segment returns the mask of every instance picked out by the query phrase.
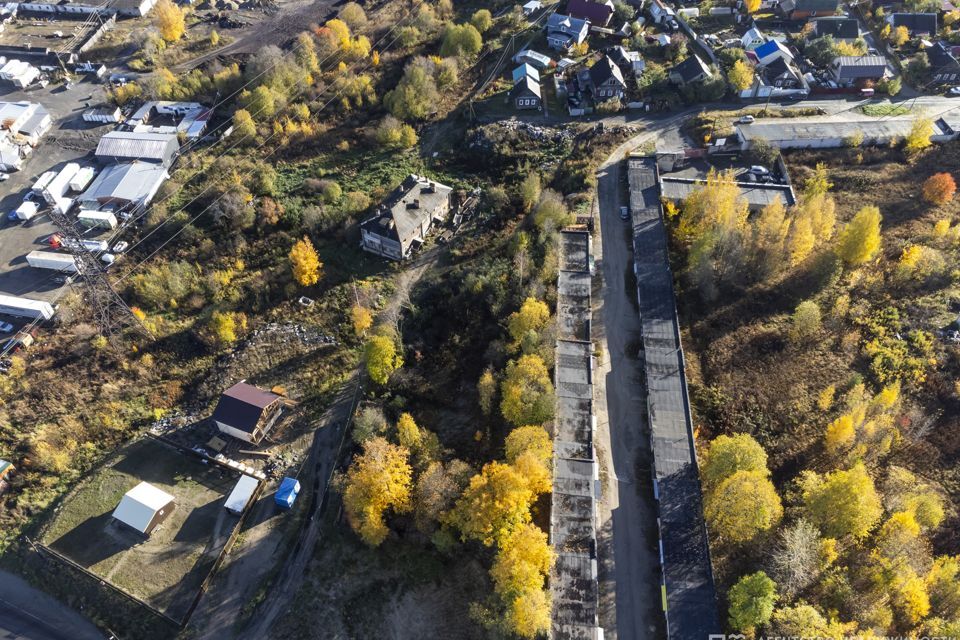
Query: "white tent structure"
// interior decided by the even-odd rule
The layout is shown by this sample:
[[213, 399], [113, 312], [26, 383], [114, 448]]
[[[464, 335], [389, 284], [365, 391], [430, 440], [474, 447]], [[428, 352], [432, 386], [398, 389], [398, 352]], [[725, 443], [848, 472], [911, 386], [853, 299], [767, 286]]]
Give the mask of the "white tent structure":
[[115, 519], [143, 534], [148, 535], [171, 513], [174, 507], [174, 497], [146, 482], [142, 482], [126, 493], [113, 513]]

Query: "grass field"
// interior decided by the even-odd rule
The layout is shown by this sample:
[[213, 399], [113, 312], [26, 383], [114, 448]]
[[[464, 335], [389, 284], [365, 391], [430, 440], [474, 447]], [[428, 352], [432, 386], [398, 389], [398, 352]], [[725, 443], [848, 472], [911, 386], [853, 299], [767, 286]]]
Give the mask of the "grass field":
[[[124, 449], [114, 463], [99, 470], [67, 498], [43, 536], [44, 543], [101, 577], [176, 619], [183, 616], [239, 518], [224, 511], [223, 500], [236, 481], [234, 475], [218, 467], [209, 466], [160, 442], [147, 438], [135, 442]], [[145, 481], [175, 496], [175, 510], [148, 540], [114, 521], [111, 514], [124, 494], [141, 481]]]
[[866, 115], [874, 117], [888, 117], [904, 115], [911, 113], [912, 109], [903, 105], [885, 104], [873, 104], [860, 107], [860, 110]]

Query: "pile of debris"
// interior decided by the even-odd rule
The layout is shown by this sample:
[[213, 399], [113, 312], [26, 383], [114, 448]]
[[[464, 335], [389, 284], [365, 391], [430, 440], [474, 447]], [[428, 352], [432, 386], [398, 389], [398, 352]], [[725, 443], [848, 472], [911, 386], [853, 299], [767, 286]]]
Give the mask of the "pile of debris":
[[337, 344], [336, 338], [330, 335], [322, 333], [312, 328], [306, 327], [292, 322], [282, 323], [269, 323], [253, 331], [247, 341], [252, 341], [256, 338], [262, 336], [280, 335], [293, 336], [305, 344]]
[[547, 127], [513, 119], [510, 119], [479, 127], [474, 130], [473, 134], [468, 141], [469, 148], [475, 148], [481, 150], [494, 150], [498, 145], [522, 142], [533, 142], [543, 144], [562, 144], [573, 139], [577, 133], [568, 125], [562, 125], [558, 127]]

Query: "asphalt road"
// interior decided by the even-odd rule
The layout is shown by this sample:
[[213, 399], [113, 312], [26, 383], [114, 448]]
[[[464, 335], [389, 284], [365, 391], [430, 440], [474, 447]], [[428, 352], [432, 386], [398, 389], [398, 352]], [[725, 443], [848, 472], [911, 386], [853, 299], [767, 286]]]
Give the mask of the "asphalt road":
[[103, 640], [105, 636], [91, 623], [79, 614], [50, 596], [35, 589], [19, 577], [0, 570], [0, 638], [15, 640]]

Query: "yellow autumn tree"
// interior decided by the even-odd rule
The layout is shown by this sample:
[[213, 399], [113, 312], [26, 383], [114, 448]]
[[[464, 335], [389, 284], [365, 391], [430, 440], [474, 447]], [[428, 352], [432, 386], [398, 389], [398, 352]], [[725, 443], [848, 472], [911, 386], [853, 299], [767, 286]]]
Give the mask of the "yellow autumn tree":
[[904, 148], [905, 152], [910, 156], [915, 155], [932, 145], [931, 137], [934, 133], [933, 119], [925, 116], [918, 116], [913, 122], [910, 130], [905, 139]]
[[749, 541], [760, 532], [768, 530], [781, 520], [783, 513], [782, 503], [773, 485], [763, 472], [751, 471], [737, 471], [704, 496], [704, 511], [705, 517], [714, 533], [725, 540], [736, 543]]
[[154, 17], [154, 23], [157, 28], [162, 39], [167, 42], [173, 42], [178, 40], [185, 34], [185, 15], [183, 11], [180, 7], [170, 0], [159, 0], [153, 9]]
[[524, 453], [532, 453], [536, 459], [546, 466], [552, 458], [552, 441], [546, 429], [538, 425], [528, 425], [515, 428], [508, 435], [505, 442], [506, 461], [513, 464]]
[[391, 374], [403, 365], [403, 358], [398, 354], [394, 340], [387, 336], [372, 336], [365, 345], [364, 358], [367, 372], [371, 379], [378, 384], [385, 385], [388, 381]]
[[761, 5], [761, 0], [745, 0], [744, 6], [747, 12], [752, 14], [758, 11]]
[[295, 281], [303, 286], [309, 286], [315, 284], [319, 281], [322, 266], [317, 253], [311, 241], [305, 236], [295, 243], [288, 256], [290, 261], [293, 274]]
[[762, 209], [756, 222], [753, 226], [753, 243], [754, 259], [761, 278], [768, 276], [777, 270], [784, 262], [786, 242], [790, 227], [790, 222], [786, 216], [786, 209], [778, 196]]
[[347, 472], [343, 497], [345, 511], [351, 526], [368, 545], [377, 546], [383, 542], [389, 532], [384, 518], [387, 512], [404, 513], [410, 510], [410, 497], [412, 482], [412, 470], [408, 462], [409, 452], [403, 447], [392, 444], [382, 437], [377, 436], [365, 441], [363, 452], [355, 458]]
[[554, 557], [545, 532], [535, 525], [528, 523], [518, 527], [510, 535], [505, 538], [494, 560], [490, 573], [493, 579], [495, 591], [502, 596], [508, 596], [534, 590], [541, 590], [544, 585], [544, 580], [552, 565]]
[[837, 245], [837, 255], [849, 266], [859, 266], [873, 259], [879, 251], [881, 242], [881, 223], [882, 219], [879, 208], [869, 205], [861, 208], [850, 222], [844, 228], [839, 235]]
[[554, 390], [548, 369], [540, 357], [532, 354], [528, 354], [508, 363], [503, 381], [501, 383], [501, 412], [508, 421], [516, 425], [539, 424], [552, 418], [554, 410]]
[[357, 336], [361, 336], [365, 334], [368, 329], [372, 326], [373, 320], [371, 312], [366, 308], [360, 304], [356, 304], [351, 309], [351, 321], [354, 332]]
[[513, 466], [498, 462], [491, 462], [484, 466], [480, 473], [472, 477], [469, 484], [447, 517], [449, 523], [459, 530], [464, 540], [471, 539], [477, 540], [487, 546], [497, 545], [502, 547], [502, 543], [518, 528], [531, 520], [530, 508], [534, 495], [527, 480]]
[[532, 331], [540, 332], [550, 319], [550, 311], [545, 302], [529, 297], [521, 305], [520, 309], [509, 316], [507, 322], [508, 331], [513, 341], [514, 347], [518, 346], [527, 334]]
[[728, 72], [728, 79], [733, 89], [738, 93], [752, 87], [754, 80], [754, 68], [742, 60], [737, 60]]
[[490, 415], [493, 409], [496, 393], [497, 383], [492, 370], [489, 368], [484, 371], [479, 380], [477, 386], [479, 404], [484, 415]]
[[881, 502], [872, 479], [861, 462], [848, 470], [838, 470], [823, 476], [811, 473], [806, 474], [802, 480], [802, 490], [805, 507], [809, 519], [819, 526], [822, 532], [829, 537], [838, 538], [848, 535], [858, 539], [865, 537], [880, 518], [883, 512]]

